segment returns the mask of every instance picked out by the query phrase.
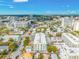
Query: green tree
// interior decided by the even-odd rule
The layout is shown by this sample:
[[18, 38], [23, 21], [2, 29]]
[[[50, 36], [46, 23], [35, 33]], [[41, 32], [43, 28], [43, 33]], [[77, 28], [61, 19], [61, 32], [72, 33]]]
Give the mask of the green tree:
[[24, 41], [24, 47], [28, 46], [29, 45], [30, 37], [26, 37]]
[[9, 47], [10, 52], [12, 52], [18, 47], [15, 43], [11, 43], [10, 42]]
[[27, 40], [24, 40], [24, 46], [25, 48], [28, 44]]
[[5, 55], [7, 54], [7, 50], [5, 50], [2, 52], [4, 56]]
[[49, 59], [51, 59], [51, 54], [53, 50], [53, 53], [56, 53], [58, 50], [56, 46], [50, 45], [47, 47], [47, 50], [50, 54]]
[[52, 34], [48, 34], [49, 37], [53, 37], [53, 35]]
[[42, 53], [39, 54], [37, 59], [44, 59], [44, 57]]
[[10, 37], [9, 42], [14, 42], [14, 40], [15, 39], [11, 38]]
[[56, 33], [57, 38], [58, 37], [61, 37], [62, 35], [62, 33], [58, 32], [60, 33]]
[[62, 34], [63, 33], [59, 32], [57, 34], [56, 32], [56, 36], [59, 40], [61, 38]]

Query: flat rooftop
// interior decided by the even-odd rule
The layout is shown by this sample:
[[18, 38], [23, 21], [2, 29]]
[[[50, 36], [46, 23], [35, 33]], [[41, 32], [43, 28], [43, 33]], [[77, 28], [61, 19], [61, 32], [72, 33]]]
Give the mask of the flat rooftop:
[[67, 37], [71, 42], [75, 44], [79, 44], [79, 38], [69, 33], [64, 33], [63, 36]]
[[67, 54], [74, 56], [79, 56], [79, 48], [67, 47], [66, 46], [65, 52], [66, 50]]
[[40, 44], [38, 43], [42, 44], [46, 44], [46, 38], [44, 33], [36, 33], [35, 36], [34, 40], [34, 44]]
[[65, 44], [61, 46], [60, 53], [64, 54], [62, 53], [64, 53], [70, 56], [79, 56], [79, 48], [76, 48], [70, 47]]

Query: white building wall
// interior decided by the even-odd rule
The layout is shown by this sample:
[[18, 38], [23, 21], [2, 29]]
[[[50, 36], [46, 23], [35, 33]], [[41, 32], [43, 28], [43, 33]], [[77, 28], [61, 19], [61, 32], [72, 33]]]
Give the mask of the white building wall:
[[[75, 47], [75, 48], [79, 48], [79, 43], [74, 41], [73, 41], [73, 38], [67, 37], [67, 36], [65, 36], [66, 34], [65, 34], [62, 37], [66, 45], [68, 45], [69, 47]], [[71, 40], [72, 40], [72, 41]], [[75, 42], [75, 43], [74, 43]]]
[[74, 22], [73, 29], [75, 31], [79, 31], [79, 20], [75, 20]]
[[44, 33], [37, 33], [35, 36], [34, 42], [33, 45], [33, 50], [36, 51], [46, 51], [47, 49], [47, 45], [45, 35]]

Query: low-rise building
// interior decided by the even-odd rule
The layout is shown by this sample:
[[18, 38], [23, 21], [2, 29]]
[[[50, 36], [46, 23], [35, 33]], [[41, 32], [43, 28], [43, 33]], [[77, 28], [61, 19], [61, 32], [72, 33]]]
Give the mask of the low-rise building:
[[63, 45], [63, 47], [62, 45], [63, 49], [60, 49], [60, 58], [63, 59], [79, 59], [79, 48], [68, 47], [68, 46]]
[[32, 52], [32, 47], [31, 46], [27, 46], [26, 48], [26, 52]]
[[14, 28], [19, 27], [26, 27], [30, 25], [31, 25], [31, 21], [16, 21], [14, 20], [10, 22], [10, 25], [14, 27]]
[[8, 49], [9, 51], [8, 46], [0, 46], [0, 52], [4, 51], [4, 50], [8, 51]]
[[79, 38], [78, 38], [75, 36], [69, 33], [63, 33], [62, 39], [64, 40], [65, 44], [71, 47], [79, 48]]
[[3, 35], [5, 36], [0, 36], [0, 37], [4, 43], [5, 42], [6, 42], [10, 39], [14, 39], [14, 41], [18, 41], [22, 38], [18, 35]]
[[51, 59], [58, 59], [58, 56], [52, 52], [51, 57]]
[[22, 54], [19, 58], [20, 59], [32, 59], [33, 57], [32, 58], [32, 53], [26, 52]]

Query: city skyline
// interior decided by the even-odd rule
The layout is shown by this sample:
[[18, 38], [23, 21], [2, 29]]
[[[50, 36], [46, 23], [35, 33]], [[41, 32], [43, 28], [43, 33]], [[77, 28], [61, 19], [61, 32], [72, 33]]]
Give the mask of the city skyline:
[[[54, 59], [79, 59], [79, 16], [52, 16], [48, 15], [50, 16], [45, 15], [43, 16], [44, 15], [38, 16], [40, 15], [29, 16], [23, 15], [19, 16], [15, 15], [16, 16], [8, 16], [10, 15], [6, 16], [2, 15], [0, 17], [0, 59], [51, 59], [49, 58]], [[22, 1], [23, 0], [20, 0], [19, 3], [22, 2]], [[26, 0], [23, 1], [24, 3]], [[32, 17], [34, 18], [31, 18]]]

